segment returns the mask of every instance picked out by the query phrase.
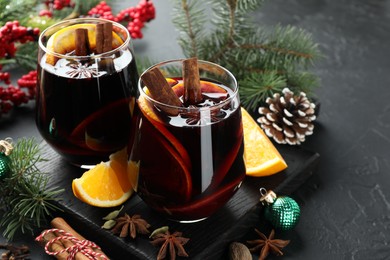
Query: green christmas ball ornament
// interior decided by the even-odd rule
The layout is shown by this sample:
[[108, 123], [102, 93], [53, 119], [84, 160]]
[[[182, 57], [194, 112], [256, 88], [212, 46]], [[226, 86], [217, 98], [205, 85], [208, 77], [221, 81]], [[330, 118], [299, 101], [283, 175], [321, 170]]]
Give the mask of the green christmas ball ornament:
[[10, 160], [9, 156], [13, 149], [12, 143], [12, 139], [8, 139], [4, 140], [0, 140], [0, 180], [4, 179], [10, 172]]
[[287, 196], [282, 196], [278, 197], [273, 191], [268, 191], [261, 187], [260, 192], [262, 196], [260, 200], [265, 207], [264, 210], [264, 215], [265, 219], [269, 221], [273, 226], [276, 229], [283, 231], [291, 230], [296, 226], [299, 220], [300, 214], [300, 208], [295, 200]]

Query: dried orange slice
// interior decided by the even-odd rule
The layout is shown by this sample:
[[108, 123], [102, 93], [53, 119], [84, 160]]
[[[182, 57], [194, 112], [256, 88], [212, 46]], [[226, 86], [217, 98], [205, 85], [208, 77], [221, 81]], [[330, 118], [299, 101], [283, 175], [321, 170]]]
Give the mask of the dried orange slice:
[[260, 127], [254, 120], [248, 112], [243, 108], [241, 108], [243, 125], [244, 129], [244, 154], [246, 169], [246, 174], [250, 176], [266, 176], [274, 174], [279, 172], [288, 167], [286, 163], [276, 148], [263, 131]]
[[[56, 53], [61, 54], [66, 54], [74, 50], [75, 50], [75, 30], [79, 28], [83, 28], [88, 29], [88, 38], [91, 49], [95, 49], [96, 45], [96, 24], [78, 24], [66, 27], [54, 33], [49, 39], [46, 46], [47, 49]], [[119, 47], [123, 42], [119, 35], [113, 32], [113, 40], [112, 45], [113, 49]], [[57, 62], [57, 58], [51, 55], [47, 55], [46, 63], [53, 65]]]
[[72, 189], [75, 196], [82, 201], [90, 205], [100, 207], [114, 207], [122, 204], [133, 194], [133, 187], [130, 181], [130, 174], [135, 174], [137, 173], [128, 171], [128, 166], [126, 148], [112, 155], [109, 162], [102, 162], [86, 172], [79, 178], [74, 179], [72, 183]]

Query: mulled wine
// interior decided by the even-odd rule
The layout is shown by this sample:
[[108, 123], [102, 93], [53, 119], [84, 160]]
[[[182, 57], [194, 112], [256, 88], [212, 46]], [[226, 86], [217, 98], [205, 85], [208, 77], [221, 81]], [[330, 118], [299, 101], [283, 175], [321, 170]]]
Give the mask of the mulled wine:
[[[155, 100], [151, 97], [148, 86], [141, 80], [139, 86], [140, 96], [137, 102], [140, 113], [136, 113], [138, 117], [136, 126], [137, 130], [131, 160], [139, 162], [139, 174], [137, 192], [146, 203], [159, 212], [174, 220], [189, 222], [203, 219], [211, 215], [226, 203], [233, 195], [239, 187], [245, 176], [245, 168], [243, 158], [243, 131], [239, 99], [235, 80], [231, 80], [232, 75], [217, 65], [209, 63], [198, 61], [200, 65], [207, 65], [204, 70], [216, 68], [227, 77], [226, 82], [215, 81], [209, 78], [201, 78], [200, 84], [201, 92], [201, 100], [195, 105], [186, 105], [182, 78], [173, 76], [167, 79], [170, 86], [184, 106], [174, 108], [178, 111], [172, 114], [167, 111], [162, 103]], [[159, 68], [165, 72], [170, 71], [163, 65]], [[173, 61], [174, 66], [181, 63]], [[172, 76], [168, 73], [164, 76]]]
[[[129, 47], [129, 36], [125, 33], [127, 30], [116, 25], [114, 32], [108, 32], [114, 36], [112, 47], [117, 47], [113, 44], [116, 40], [119, 47], [102, 54], [96, 53], [95, 42], [89, 41], [90, 54], [82, 56], [76, 56], [72, 48], [75, 44], [71, 42], [74, 30], [75, 26], [85, 28], [93, 35], [98, 33], [95, 28], [99, 19], [81, 20], [79, 23], [59, 27], [60, 35], [53, 34], [47, 41], [48, 36], [41, 36], [40, 40], [47, 42], [46, 51], [41, 51], [38, 61], [38, 75], [36, 111], [36, 124], [42, 136], [56, 151], [71, 163], [77, 165], [94, 165], [102, 161], [107, 161], [109, 155], [128, 146], [131, 138], [130, 129], [137, 90], [136, 86], [138, 78], [134, 55]], [[48, 46], [54, 37], [55, 44], [62, 45], [61, 49], [67, 49], [68, 53], [55, 53], [60, 47], [51, 51]], [[53, 33], [53, 29], [48, 32]]]

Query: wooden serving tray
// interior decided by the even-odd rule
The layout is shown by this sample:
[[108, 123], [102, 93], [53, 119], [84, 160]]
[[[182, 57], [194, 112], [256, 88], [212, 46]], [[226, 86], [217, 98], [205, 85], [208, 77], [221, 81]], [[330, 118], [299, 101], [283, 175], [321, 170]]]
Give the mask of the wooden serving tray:
[[[183, 232], [183, 236], [191, 240], [184, 246], [191, 259], [225, 259], [229, 243], [233, 241], [240, 241], [247, 232], [255, 227], [259, 222], [260, 197], [259, 188], [271, 189], [279, 195], [288, 195], [297, 189], [315, 171], [319, 161], [319, 154], [296, 147], [278, 146], [279, 150], [289, 166], [285, 171], [268, 177], [247, 177], [238, 191], [226, 205], [212, 216], [201, 222], [190, 224], [182, 224], [170, 221], [151, 210], [137, 195], [133, 195], [125, 204], [121, 214], [125, 212], [130, 215], [139, 214], [151, 224], [151, 231], [162, 226], [169, 226], [170, 232], [179, 231]], [[69, 164], [58, 156], [47, 144], [42, 143], [42, 155], [47, 161], [39, 166], [42, 171], [48, 172], [52, 177], [48, 187], [58, 187], [66, 189], [59, 204], [63, 211], [59, 215], [65, 218], [67, 222], [86, 238], [97, 243], [111, 259], [155, 259], [159, 249], [151, 244], [148, 236], [138, 235], [136, 239], [127, 238], [123, 239], [100, 227], [104, 224], [102, 218], [110, 212], [118, 208], [104, 209], [90, 206], [80, 201], [74, 197], [71, 186], [72, 180], [80, 176], [85, 171]]]

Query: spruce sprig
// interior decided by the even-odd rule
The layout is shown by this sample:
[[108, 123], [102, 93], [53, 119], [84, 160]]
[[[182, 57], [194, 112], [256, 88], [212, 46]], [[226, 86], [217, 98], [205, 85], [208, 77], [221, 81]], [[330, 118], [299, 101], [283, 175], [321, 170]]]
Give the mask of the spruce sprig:
[[37, 166], [37, 164], [46, 160], [41, 157], [39, 147], [34, 138], [29, 139], [24, 138], [17, 141], [12, 153], [9, 157], [11, 171], [10, 175], [1, 182], [2, 188], [0, 192], [0, 209], [5, 212], [0, 220], [0, 225], [3, 229], [3, 236], [10, 240], [19, 232], [24, 234], [28, 231], [33, 232], [35, 228], [40, 227], [53, 212], [61, 209], [54, 203], [59, 200], [58, 196], [65, 190], [57, 188], [48, 188], [49, 176], [47, 173], [41, 172]]
[[[209, 0], [205, 1], [187, 0], [174, 0], [174, 24], [179, 32], [179, 43], [186, 57], [196, 56], [200, 59], [217, 63], [229, 69], [236, 77], [240, 86], [240, 96], [244, 107], [252, 111], [265, 102], [266, 98], [288, 86], [292, 91], [298, 92], [302, 91], [311, 96], [314, 88], [318, 85], [318, 78], [308, 70], [321, 55], [318, 45], [313, 41], [311, 34], [302, 29], [292, 26], [284, 26], [277, 25], [272, 28], [266, 28], [253, 22], [251, 12], [261, 7], [265, 0]], [[207, 13], [211, 14], [205, 19]], [[211, 5], [211, 11], [207, 8]]]

